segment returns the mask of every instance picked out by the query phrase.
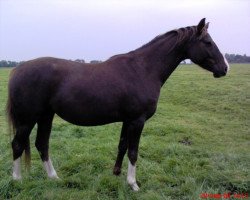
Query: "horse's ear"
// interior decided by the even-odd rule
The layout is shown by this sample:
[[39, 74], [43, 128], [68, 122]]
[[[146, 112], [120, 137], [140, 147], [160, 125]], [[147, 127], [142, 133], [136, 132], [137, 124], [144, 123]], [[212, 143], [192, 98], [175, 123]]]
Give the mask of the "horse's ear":
[[207, 22], [205, 26], [206, 31], [209, 27], [209, 22]]
[[[201, 19], [201, 20], [198, 25], [197, 27], [197, 31], [199, 35], [202, 33], [203, 29], [204, 28], [206, 24], [205, 23], [206, 18], [205, 18]], [[208, 24], [207, 23], [207, 25], [208, 25]]]

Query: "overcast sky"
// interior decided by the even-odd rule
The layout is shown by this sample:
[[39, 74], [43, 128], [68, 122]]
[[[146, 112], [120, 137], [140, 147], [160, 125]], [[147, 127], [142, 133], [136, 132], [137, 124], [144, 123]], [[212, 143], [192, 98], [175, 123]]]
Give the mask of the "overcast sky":
[[124, 53], [137, 48], [146, 43], [158, 35], [173, 29], [193, 25], [197, 25], [201, 18], [205, 17], [210, 23], [209, 32], [223, 53], [237, 53], [250, 55], [250, 0], [244, 0], [145, 0], [0, 0], [0, 60], [14, 60], [19, 61], [32, 59], [37, 57], [48, 56], [70, 59], [75, 59], [79, 58], [88, 61], [96, 59], [99, 60], [104, 60], [116, 54]]

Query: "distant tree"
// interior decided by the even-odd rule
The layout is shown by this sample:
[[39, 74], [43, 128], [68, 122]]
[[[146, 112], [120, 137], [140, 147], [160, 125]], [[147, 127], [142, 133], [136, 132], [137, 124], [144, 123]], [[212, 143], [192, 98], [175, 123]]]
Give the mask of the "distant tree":
[[1, 60], [0, 63], [0, 67], [16, 67], [19, 63], [15, 61], [11, 61]]
[[225, 56], [229, 63], [250, 63], [250, 57], [245, 54], [243, 56], [238, 54], [225, 54]]
[[92, 64], [97, 64], [103, 62], [99, 60], [93, 60], [89, 62]]
[[76, 59], [75, 62], [84, 63], [85, 63], [85, 60], [81, 59]]

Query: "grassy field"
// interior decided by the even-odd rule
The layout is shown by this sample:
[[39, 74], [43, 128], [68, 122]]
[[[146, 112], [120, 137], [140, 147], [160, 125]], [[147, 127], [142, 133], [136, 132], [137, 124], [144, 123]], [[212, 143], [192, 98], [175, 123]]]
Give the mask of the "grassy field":
[[228, 76], [220, 79], [214, 79], [211, 74], [195, 66], [180, 66], [167, 81], [162, 90], [156, 114], [147, 122], [142, 135], [137, 166], [137, 178], [142, 190], [138, 192], [131, 191], [126, 182], [127, 158], [126, 156], [121, 176], [117, 177], [112, 175], [112, 170], [116, 156], [121, 124], [117, 123], [98, 127], [79, 127], [70, 124], [55, 116], [50, 145], [51, 156], [55, 167], [61, 180], [57, 181], [47, 179], [38, 154], [34, 146], [35, 134], [35, 129], [31, 135], [32, 151], [32, 166], [30, 174], [24, 173], [22, 182], [12, 181], [11, 175], [12, 165], [12, 158], [10, 146], [10, 140], [5, 119], [5, 106], [7, 94], [7, 85], [9, 69], [0, 69], [0, 195], [0, 199], [94, 199], [138, 199], [142, 200], [169, 199], [193, 200], [200, 199], [203, 193], [218, 194], [231, 193], [231, 199], [239, 199], [233, 197], [233, 194], [245, 194], [250, 192], [250, 84], [250, 65], [232, 65]]

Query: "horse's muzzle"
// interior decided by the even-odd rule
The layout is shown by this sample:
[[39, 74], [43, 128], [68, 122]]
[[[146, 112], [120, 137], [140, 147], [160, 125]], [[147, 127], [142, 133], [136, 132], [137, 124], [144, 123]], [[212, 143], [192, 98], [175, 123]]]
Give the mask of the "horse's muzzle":
[[219, 78], [226, 75], [228, 70], [228, 69], [227, 65], [222, 71], [215, 71], [213, 74], [213, 75], [215, 78]]
[[213, 75], [215, 78], [219, 78], [224, 76], [228, 73], [225, 72], [221, 72], [223, 73], [213, 73]]

